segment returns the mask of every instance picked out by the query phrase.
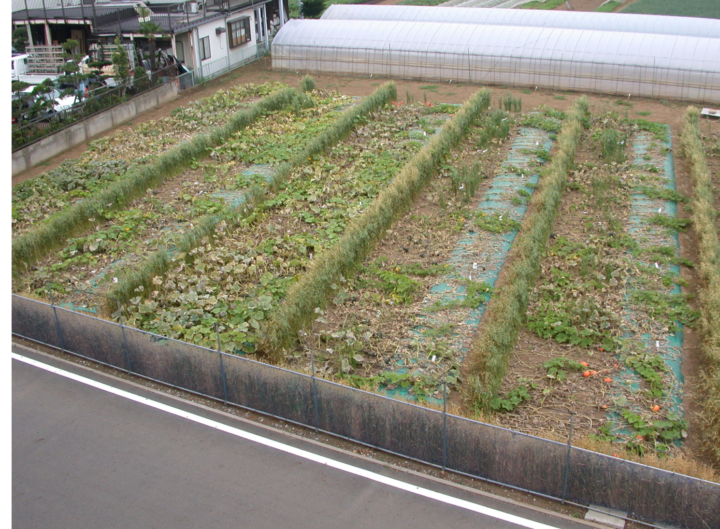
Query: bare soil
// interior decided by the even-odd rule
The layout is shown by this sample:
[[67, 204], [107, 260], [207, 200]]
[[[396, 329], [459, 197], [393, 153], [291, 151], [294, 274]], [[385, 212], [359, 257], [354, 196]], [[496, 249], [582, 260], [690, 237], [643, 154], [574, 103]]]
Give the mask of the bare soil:
[[[280, 81], [298, 89], [303, 73], [279, 72], [271, 70], [271, 59], [267, 57], [204, 84], [182, 92], [176, 100], [149, 111], [122, 126], [95, 137], [91, 141], [114, 133], [120, 130], [127, 130], [141, 123], [169, 116], [173, 110], [196, 99], [210, 96], [220, 89], [225, 89], [240, 83], [263, 83], [269, 81]], [[408, 99], [408, 95], [416, 101], [422, 101], [425, 96], [430, 103], [464, 103], [480, 86], [460, 83], [435, 83], [401, 80], [396, 80], [399, 99]], [[637, 112], [650, 112], [648, 120], [670, 125], [673, 132], [673, 142], [677, 143], [685, 103], [671, 101], [646, 99], [633, 99], [629, 117], [640, 117]], [[516, 88], [490, 87], [495, 98], [511, 93], [523, 99], [524, 108], [530, 108], [543, 104], [564, 110], [568, 108], [577, 94], [547, 90], [537, 90], [527, 94]], [[313, 76], [318, 88], [335, 89], [349, 96], [367, 96], [386, 79], [357, 78], [319, 74]], [[12, 177], [13, 185], [55, 168], [65, 159], [79, 157], [88, 149], [87, 141], [35, 167]], [[626, 108], [612, 105], [619, 97], [593, 94], [589, 96], [593, 113], [600, 108], [607, 107], [622, 111]], [[715, 121], [714, 130], [720, 131], [720, 126]]]
[[[604, 0], [569, 0], [573, 11], [594, 11], [601, 5], [606, 1]], [[568, 10], [567, 4], [562, 4], [554, 9], [564, 11]]]
[[[687, 166], [681, 155], [679, 136], [687, 103], [643, 98], [629, 99], [591, 93], [589, 97], [591, 113], [598, 114], [614, 110], [622, 117], [641, 118], [671, 126], [673, 144], [676, 148], [675, 167], [678, 192], [689, 194], [692, 188]], [[183, 92], [176, 100], [144, 114], [132, 121], [99, 137], [113, 134], [119, 130], [128, 130], [140, 123], [152, 121], [169, 115], [175, 109], [197, 99], [209, 96], [219, 89], [228, 88], [238, 83], [263, 83], [269, 81], [280, 81], [297, 88], [303, 73], [277, 72], [272, 70], [270, 58], [266, 58], [205, 84]], [[480, 88], [474, 85], [396, 80], [399, 99], [443, 103], [463, 103]], [[686, 377], [685, 410], [690, 423], [688, 449], [697, 457], [701, 457], [693, 440], [699, 426], [694, 419], [698, 396], [692, 391], [700, 363], [699, 337], [690, 329], [686, 329], [683, 355], [683, 373]], [[524, 109], [530, 109], [542, 104], [565, 111], [580, 94], [548, 90], [533, 90], [504, 87], [491, 87], [493, 102], [509, 93], [523, 100]], [[317, 88], [333, 89], [350, 96], [364, 96], [369, 94], [385, 81], [384, 79], [358, 78], [330, 75], [313, 75]], [[41, 165], [13, 177], [13, 185], [56, 167], [65, 159], [80, 157], [87, 149], [87, 142], [57, 156]], [[680, 236], [682, 256], [692, 260], [696, 257], [696, 238], [691, 229]], [[708, 139], [708, 143], [717, 145], [720, 140], [720, 121], [702, 121], [701, 129]], [[720, 189], [718, 178], [720, 156], [714, 155], [708, 158], [716, 189]], [[592, 10], [603, 2], [599, 0], [574, 0], [575, 10]], [[520, 341], [521, 348], [527, 350], [540, 346], [531, 333], [522, 333]], [[683, 276], [689, 283], [688, 291], [696, 290], [697, 280], [693, 271], [683, 267]], [[597, 418], [596, 412], [589, 409], [586, 418], [591, 422]], [[596, 357], [593, 361], [605, 364], [612, 360]], [[421, 199], [416, 206], [421, 209], [427, 205]], [[679, 216], [684, 217], [688, 214], [680, 207]], [[391, 3], [395, 0], [384, 0], [380, 3]], [[549, 356], [555, 356], [554, 351], [547, 351]]]

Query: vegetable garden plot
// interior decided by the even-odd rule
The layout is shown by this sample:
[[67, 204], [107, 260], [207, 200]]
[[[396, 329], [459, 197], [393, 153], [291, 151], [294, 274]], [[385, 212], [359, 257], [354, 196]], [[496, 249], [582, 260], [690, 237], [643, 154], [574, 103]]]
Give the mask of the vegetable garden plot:
[[228, 90], [221, 90], [211, 97], [191, 102], [188, 106], [176, 109], [172, 116], [142, 123], [134, 127], [91, 142], [88, 149], [81, 158], [63, 161], [58, 168], [21, 183], [13, 188], [12, 205], [13, 237], [23, 233], [29, 229], [37, 222], [103, 188], [123, 175], [132, 168], [149, 162], [154, 155], [181, 141], [190, 139], [194, 134], [205, 132], [223, 123], [229, 115], [251, 104], [260, 98], [284, 86], [276, 82], [259, 85], [239, 85]]
[[449, 106], [430, 108], [419, 105], [397, 105], [374, 113], [345, 140], [330, 149], [326, 155], [316, 157], [303, 167], [296, 168], [287, 182], [276, 194], [272, 194], [233, 230], [218, 229], [216, 237], [183, 256], [165, 277], [154, 280], [154, 289], [145, 301], [138, 296], [132, 300], [125, 316], [126, 323], [157, 333], [212, 347], [216, 346], [216, 322], [224, 351], [253, 353], [260, 324], [283, 297], [288, 287], [305, 269], [316, 254], [336, 243], [350, 220], [363, 212], [374, 198], [456, 108]]
[[[466, 344], [478, 323], [484, 302], [489, 298], [494, 280], [502, 263], [496, 254], [504, 251], [511, 240], [504, 231], [512, 231], [524, 212], [527, 199], [537, 181], [538, 151], [546, 158], [550, 144], [544, 142], [551, 133], [536, 129], [513, 126], [512, 141], [503, 143], [511, 129], [512, 117], [500, 111], [492, 111], [479, 122], [443, 165], [440, 175], [417, 201], [411, 212], [396, 222], [383, 240], [365, 261], [356, 276], [339, 285], [333, 304], [321, 313], [290, 361], [306, 371], [310, 370], [310, 351], [314, 351], [318, 373], [323, 377], [343, 379], [356, 386], [377, 389], [392, 395], [434, 402], [442, 395], [442, 379], [447, 375], [450, 384], [459, 384], [459, 370]], [[493, 208], [498, 209], [491, 227], [487, 219]], [[559, 121], [543, 116], [555, 128], [559, 128]], [[486, 197], [478, 202], [477, 195]]]
[[574, 426], [603, 441], [620, 441], [629, 449], [643, 454], [646, 450], [670, 451], [687, 433], [679, 402], [682, 382], [672, 364], [679, 361], [682, 324], [692, 324], [697, 316], [678, 287], [686, 284], [679, 274], [678, 265], [692, 265], [679, 256], [675, 233], [684, 223], [674, 217], [673, 204], [687, 200], [674, 190], [671, 162], [667, 127], [642, 121], [620, 121], [615, 114], [594, 118], [575, 171], [571, 175], [536, 287], [531, 295], [526, 328], [522, 333], [500, 396], [490, 403], [494, 409], [509, 412], [498, 417], [505, 426], [536, 434], [566, 436], [571, 412], [575, 415]]
[[28, 290], [37, 294], [43, 293], [47, 283], [51, 284], [60, 301], [82, 307], [97, 305], [99, 300], [94, 294], [104, 294], [123, 270], [137, 263], [148, 253], [158, 249], [172, 248], [177, 237], [206, 215], [219, 215], [237, 206], [245, 191], [253, 185], [263, 185], [277, 165], [288, 160], [313, 138], [331, 125], [340, 111], [354, 100], [336, 93], [315, 92], [313, 108], [276, 112], [261, 119], [212, 151], [208, 161], [191, 163], [191, 169], [168, 181], [122, 210], [108, 212], [103, 221], [97, 223], [94, 231], [86, 236], [70, 240], [61, 253], [59, 263], [56, 256], [38, 264], [38, 270], [24, 278], [16, 281], [16, 290]]

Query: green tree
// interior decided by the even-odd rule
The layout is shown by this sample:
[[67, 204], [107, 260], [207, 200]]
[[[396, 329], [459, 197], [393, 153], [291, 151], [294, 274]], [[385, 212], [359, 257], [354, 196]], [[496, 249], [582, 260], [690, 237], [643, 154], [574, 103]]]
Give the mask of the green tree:
[[58, 82], [64, 82], [73, 86], [73, 88], [69, 88], [63, 91], [63, 95], [75, 95], [76, 102], [78, 98], [78, 90], [80, 83], [87, 80], [88, 76], [81, 73], [79, 63], [82, 56], [73, 52], [79, 48], [79, 42], [74, 39], [68, 39], [62, 46], [64, 63], [63, 68], [64, 75], [58, 78]]
[[13, 122], [19, 124], [23, 119], [23, 114], [27, 105], [27, 103], [32, 96], [29, 94], [22, 91], [31, 86], [30, 84], [22, 81], [16, 81], [12, 83], [12, 91], [14, 95], [12, 102], [12, 112]]
[[324, 0], [303, 0], [302, 5], [302, 13], [305, 18], [319, 18], [325, 9], [326, 8]]
[[[154, 81], [154, 73], [156, 70], [156, 47], [157, 35], [160, 34], [161, 38], [166, 38], [161, 25], [151, 20], [146, 20], [140, 23], [140, 32], [148, 39], [152, 80]], [[141, 7], [137, 9], [138, 13], [142, 19], [146, 19], [150, 17], [152, 13], [149, 9]]]
[[13, 31], [12, 38], [12, 45], [17, 51], [21, 53], [25, 52], [26, 47], [28, 42], [28, 38], [27, 27], [23, 26], [20, 26]]
[[120, 84], [126, 84], [130, 77], [130, 63], [127, 51], [122, 43], [122, 39], [118, 36], [115, 40], [116, 50], [111, 54], [115, 78]]

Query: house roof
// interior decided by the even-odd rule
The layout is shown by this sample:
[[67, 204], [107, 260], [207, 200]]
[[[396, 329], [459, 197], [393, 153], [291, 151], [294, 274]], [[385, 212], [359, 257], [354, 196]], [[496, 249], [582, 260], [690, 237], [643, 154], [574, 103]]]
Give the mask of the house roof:
[[[27, 10], [23, 9], [12, 13], [12, 21], [54, 21], [61, 23], [71, 20], [92, 25], [94, 33], [99, 35], [132, 34], [141, 33], [137, 13], [132, 4], [121, 4], [112, 6], [86, 5], [75, 7], [44, 9], [33, 9], [29, 0]], [[157, 12], [150, 17], [152, 21], [160, 26], [162, 34], [182, 33], [192, 28], [214, 20], [221, 19], [248, 8], [268, 3], [273, 0], [248, 0], [240, 4], [232, 5], [229, 13], [221, 11], [220, 6], [208, 6], [206, 10], [201, 10], [194, 14], [187, 13]], [[167, 4], [173, 3], [163, 0], [152, 5]], [[47, 0], [46, 5], [51, 1]]]
[[[273, 0], [249, 0], [244, 3], [232, 6], [230, 12], [222, 12], [219, 7], [208, 6], [207, 11], [200, 11], [196, 14], [176, 13], [156, 13], [152, 15], [151, 20], [161, 26], [164, 33], [170, 34], [175, 33], [183, 33], [192, 28], [210, 22], [223, 19], [245, 9], [269, 3]], [[111, 22], [94, 28], [95, 32], [100, 35], [117, 33], [118, 28], [122, 34], [135, 33], [140, 33], [140, 23], [137, 18], [130, 18], [118, 22]]]

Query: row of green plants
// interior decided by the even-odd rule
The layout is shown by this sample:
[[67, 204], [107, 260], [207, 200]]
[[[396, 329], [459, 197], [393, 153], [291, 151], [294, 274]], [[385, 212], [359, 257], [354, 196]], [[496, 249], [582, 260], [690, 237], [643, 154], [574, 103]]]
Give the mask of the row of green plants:
[[433, 389], [431, 393], [436, 400], [443, 393], [442, 384], [447, 377], [449, 393], [457, 389], [462, 351], [458, 336], [470, 311], [485, 303], [492, 294], [492, 288], [482, 281], [474, 281], [462, 274], [449, 280], [448, 287], [464, 293], [464, 299], [439, 299], [428, 305], [426, 295], [438, 281], [445, 282], [453, 267], [446, 262], [463, 232], [475, 230], [469, 223], [476, 210], [473, 205], [478, 186], [494, 169], [500, 147], [495, 139], [504, 139], [510, 131], [496, 125], [512, 122], [505, 112], [490, 110], [482, 115], [439, 167], [431, 182], [414, 203], [410, 212], [397, 220], [354, 274], [339, 282], [332, 302], [301, 335], [287, 360], [306, 369], [308, 360], [307, 351], [315, 348], [315, 363], [322, 362], [325, 368], [321, 376], [335, 378], [364, 389], [393, 391], [393, 384], [376, 384], [376, 375], [409, 364], [414, 366], [405, 374], [411, 385], [407, 393], [421, 402], [428, 396], [415, 386]]
[[[253, 215], [255, 209], [266, 200], [267, 193], [277, 192], [287, 181], [293, 171], [326, 152], [329, 148], [345, 139], [370, 113], [388, 104], [397, 98], [396, 86], [392, 81], [381, 86], [359, 104], [348, 109], [328, 128], [316, 136], [287, 162], [280, 165], [267, 186], [256, 183], [248, 189], [236, 207], [224, 210], [220, 214], [214, 213], [203, 216], [195, 223], [194, 227], [180, 236], [173, 244], [181, 254], [189, 252], [214, 233], [217, 226], [221, 223], [229, 229], [234, 229], [242, 221]], [[170, 254], [165, 250], [160, 250], [149, 257], [139, 266], [127, 272], [109, 294], [110, 298], [126, 301], [133, 297], [140, 286], [148, 289], [153, 278], [165, 275], [173, 264]], [[313, 84], [306, 79], [305, 86], [311, 89]]]
[[31, 229], [34, 224], [103, 189], [116, 180], [124, 177], [129, 170], [141, 165], [151, 163], [157, 154], [198, 133], [207, 131], [224, 123], [229, 115], [251, 104], [258, 99], [284, 87], [281, 83], [271, 82], [260, 85], [238, 85], [226, 90], [220, 90], [211, 96], [191, 102], [187, 105], [174, 110], [170, 116], [137, 124], [130, 128], [118, 130], [114, 134], [89, 142], [87, 150], [80, 158], [65, 160], [56, 168], [13, 186], [12, 205], [13, 237]]
[[701, 313], [699, 325], [703, 341], [702, 348], [705, 366], [704, 372], [703, 391], [704, 395], [702, 412], [704, 423], [702, 430], [705, 444], [716, 460], [720, 460], [720, 244], [715, 225], [716, 212], [714, 206], [714, 201], [711, 176], [708, 166], [699, 128], [699, 110], [691, 106], [686, 113], [681, 139], [685, 156], [689, 161], [694, 190], [691, 202], [692, 212], [692, 223], [698, 239], [698, 256], [696, 267], [702, 283], [698, 296]]
[[261, 350], [275, 358], [282, 358], [283, 351], [291, 346], [300, 331], [314, 319], [316, 309], [322, 309], [334, 295], [334, 286], [348, 275], [360, 264], [397, 218], [405, 212], [432, 178], [438, 166], [453, 147], [458, 144], [482, 112], [489, 108], [490, 92], [486, 89], [481, 89], [455, 113], [452, 119], [444, 124], [440, 132], [406, 164], [385, 191], [376, 198], [366, 211], [351, 224], [333, 247], [319, 255], [314, 264], [288, 291], [286, 298], [265, 327]]
[[416, 105], [400, 107], [396, 112], [389, 108], [379, 109], [347, 139], [306, 165], [298, 168], [277, 193], [271, 195], [232, 231], [227, 231], [225, 223], [220, 223], [214, 236], [185, 255], [178, 255], [175, 264], [164, 277], [153, 277], [151, 289], [142, 289], [125, 307], [123, 318], [129, 324], [142, 329], [205, 346], [214, 347], [216, 341], [215, 322], [224, 351], [251, 354], [256, 353], [260, 325], [283, 299], [288, 288], [313, 263], [314, 256], [333, 246], [352, 219], [360, 215], [422, 145], [408, 138], [408, 131], [416, 126], [429, 109]]
[[547, 168], [541, 174], [540, 186], [530, 202], [530, 214], [525, 219], [511, 251], [510, 262], [504, 281], [504, 288], [497, 290], [485, 313], [482, 328], [473, 342], [466, 362], [474, 381], [472, 391], [477, 404], [486, 409], [499, 391], [507, 369], [510, 354], [516, 344], [523, 317], [528, 304], [528, 297], [539, 275], [541, 258], [544, 254], [565, 185], [583, 130], [588, 118], [588, 101], [585, 96], [576, 101], [568, 114], [558, 137], [558, 151]]
[[[244, 156], [246, 149], [240, 147], [232, 152], [232, 158], [226, 161], [216, 153], [241, 138], [260, 149], [284, 149], [286, 161], [292, 153], [299, 153], [308, 142], [331, 126], [348, 103], [349, 99], [336, 93], [318, 91], [309, 96], [312, 105], [298, 113], [290, 108], [274, 112], [257, 120], [253, 125], [235, 134], [232, 139], [215, 149], [205, 161], [191, 163], [189, 169], [164, 184], [154, 192], [135, 200], [115, 216], [112, 211], [107, 213], [108, 217], [86, 236], [68, 239], [62, 251], [39, 263], [31, 273], [16, 278], [14, 285], [17, 291], [30, 291], [42, 296], [45, 282], [54, 283], [56, 293], [66, 294], [78, 302], [81, 290], [103, 295], [115, 285], [113, 276], [121, 276], [121, 271], [133, 270], [133, 264], [141, 261], [153, 252], [171, 247], [204, 216], [221, 216], [234, 206], [231, 202], [253, 185], [265, 185], [268, 177], [248, 170]], [[155, 218], [150, 222], [126, 226], [120, 221], [126, 214], [138, 217]], [[95, 307], [100, 297], [93, 296], [87, 301]], [[123, 238], [115, 238], [118, 226], [123, 230]]]
[[13, 242], [12, 257], [14, 275], [33, 265], [36, 261], [61, 245], [70, 237], [81, 233], [92, 227], [93, 223], [90, 219], [103, 219], [104, 212], [121, 208], [133, 200], [177, 174], [193, 162], [206, 156], [214, 147], [223, 143], [233, 134], [252, 123], [263, 115], [287, 106], [299, 98], [299, 94], [295, 89], [285, 88], [272, 93], [249, 108], [240, 111], [232, 115], [224, 126], [219, 127], [207, 134], [198, 134], [190, 141], [182, 142], [158, 157], [153, 163], [137, 168], [109, 186], [51, 217], [33, 229], [16, 238]]

